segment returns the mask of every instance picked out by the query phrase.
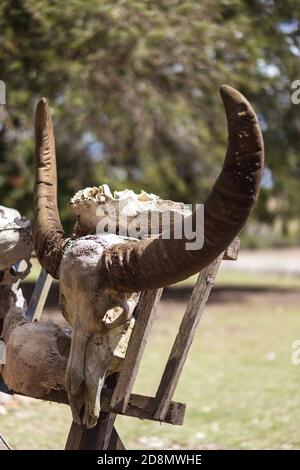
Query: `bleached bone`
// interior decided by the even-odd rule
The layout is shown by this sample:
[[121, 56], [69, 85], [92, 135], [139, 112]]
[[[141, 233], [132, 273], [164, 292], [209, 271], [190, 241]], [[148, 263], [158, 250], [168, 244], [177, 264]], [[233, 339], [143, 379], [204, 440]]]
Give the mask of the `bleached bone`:
[[58, 326], [51, 322], [45, 323], [30, 322], [25, 317], [25, 312], [24, 308], [18, 307], [16, 303], [12, 303], [4, 319], [3, 332], [3, 337], [6, 347], [6, 363], [2, 367], [2, 375], [8, 388], [18, 393], [38, 398], [43, 396], [48, 393], [53, 389], [58, 390], [64, 388], [64, 379], [67, 360], [67, 351], [70, 344], [70, 340], [62, 330]]
[[116, 233], [126, 236], [130, 236], [129, 230], [133, 228], [135, 232], [134, 237], [141, 239], [161, 233], [163, 228], [163, 223], [169, 226], [168, 221], [168, 216], [173, 219], [175, 223], [181, 223], [183, 219], [191, 214], [191, 210], [184, 203], [161, 199], [156, 194], [149, 194], [143, 190], [138, 194], [131, 190], [116, 191], [112, 194], [108, 185], [105, 184], [98, 187], [88, 188], [78, 191], [71, 200], [69, 206], [72, 213], [76, 218], [77, 222], [75, 226], [75, 236], [81, 236], [87, 234], [92, 234], [103, 232], [104, 227], [108, 233]]
[[[20, 279], [24, 279], [28, 274], [31, 268], [30, 259], [32, 247], [32, 243], [31, 222], [26, 218], [21, 216], [17, 210], [0, 206], [0, 285], [11, 285]], [[26, 260], [27, 266], [24, 271], [20, 272], [16, 270], [13, 266], [21, 260]]]

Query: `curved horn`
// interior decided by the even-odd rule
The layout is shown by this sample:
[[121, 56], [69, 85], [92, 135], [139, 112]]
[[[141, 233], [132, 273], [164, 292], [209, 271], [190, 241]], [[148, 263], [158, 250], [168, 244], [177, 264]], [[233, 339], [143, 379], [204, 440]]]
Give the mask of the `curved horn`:
[[38, 103], [35, 118], [35, 137], [36, 141], [35, 158], [35, 176], [34, 199], [34, 237], [36, 254], [41, 264], [45, 270], [55, 278], [58, 279], [60, 262], [63, 254], [65, 244], [67, 240], [61, 224], [57, 206], [57, 185], [56, 166], [55, 143], [52, 122], [46, 99], [42, 98]]
[[[167, 240], [162, 237], [138, 242], [130, 242], [123, 245], [116, 245], [106, 250], [99, 264], [99, 273], [100, 281], [119, 291], [131, 292], [162, 287], [181, 280], [199, 271], [208, 265], [225, 250], [244, 225], [257, 199], [263, 167], [264, 154], [262, 137], [257, 118], [253, 109], [244, 96], [229, 86], [223, 85], [220, 89], [220, 93], [223, 100], [227, 118], [229, 138], [227, 151], [222, 170], [215, 184], [204, 205], [204, 243], [201, 250], [186, 250], [186, 238], [179, 240], [173, 239]], [[191, 216], [194, 228], [197, 218], [200, 214], [198, 208]]]

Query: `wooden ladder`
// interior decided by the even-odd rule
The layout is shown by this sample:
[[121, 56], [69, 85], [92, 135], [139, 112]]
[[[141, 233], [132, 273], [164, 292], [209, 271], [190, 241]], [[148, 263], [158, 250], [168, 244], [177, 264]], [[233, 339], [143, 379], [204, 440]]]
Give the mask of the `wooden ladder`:
[[[66, 450], [120, 450], [125, 449], [124, 445], [114, 426], [116, 418], [118, 414], [177, 425], [182, 425], [184, 419], [186, 404], [173, 401], [173, 396], [186, 360], [187, 356], [212, 288], [222, 260], [236, 260], [240, 244], [239, 239], [235, 239], [224, 253], [203, 270], [199, 274], [187, 306], [157, 390], [155, 397], [151, 397], [132, 393], [133, 388], [163, 289], [147, 291], [143, 292], [133, 314], [136, 320], [128, 346], [121, 372], [108, 377], [101, 395], [101, 412], [95, 428], [88, 429], [73, 422], [71, 426], [66, 444]], [[26, 316], [32, 321], [36, 321], [40, 319], [52, 280], [51, 276], [42, 269], [33, 293]], [[54, 402], [68, 404], [68, 399], [66, 391], [53, 391], [43, 399]], [[1, 390], [10, 393], [4, 388], [6, 384], [2, 383]]]
[[136, 321], [128, 346], [121, 372], [117, 375], [109, 378], [107, 382], [107, 387], [103, 394], [101, 412], [96, 426], [91, 429], [87, 429], [73, 422], [69, 434], [66, 445], [67, 450], [118, 450], [125, 449], [124, 445], [114, 426], [115, 420], [118, 414], [173, 424], [182, 425], [184, 419], [186, 404], [172, 401], [173, 396], [199, 323], [212, 288], [222, 260], [236, 260], [240, 244], [239, 239], [235, 239], [225, 252], [207, 267], [200, 272], [188, 303], [175, 340], [159, 384], [155, 397], [151, 397], [133, 394], [132, 391], [157, 308], [163, 289], [148, 291], [143, 292], [134, 314]]

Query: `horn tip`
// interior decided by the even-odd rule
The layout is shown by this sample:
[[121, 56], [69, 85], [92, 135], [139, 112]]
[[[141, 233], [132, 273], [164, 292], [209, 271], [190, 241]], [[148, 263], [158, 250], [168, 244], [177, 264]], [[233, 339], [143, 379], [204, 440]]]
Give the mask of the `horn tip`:
[[223, 94], [223, 93], [228, 94], [229, 92], [229, 94], [233, 92], [233, 93], [237, 91], [232, 87], [226, 84], [222, 84], [220, 87], [220, 93]]
[[48, 103], [46, 98], [44, 97], [43, 97], [38, 101], [37, 106], [37, 110], [43, 109], [47, 109], [48, 107]]
[[37, 108], [43, 107], [41, 108], [43, 108], [47, 106], [48, 106], [48, 101], [47, 103], [46, 97], [45, 99], [44, 97], [40, 99], [37, 103]]
[[257, 121], [256, 115], [254, 109], [248, 101], [240, 92], [233, 88], [228, 85], [221, 85], [220, 88], [220, 93], [225, 109], [227, 116], [231, 121], [235, 118], [239, 119], [247, 115], [250, 118], [254, 118], [254, 121]]
[[49, 109], [48, 104], [46, 98], [42, 97], [38, 102], [36, 108], [36, 120], [38, 121], [42, 121], [48, 118], [46, 117], [49, 116]]
[[238, 91], [229, 85], [224, 84], [220, 86], [220, 94], [225, 105], [235, 105], [239, 103], [244, 102], [244, 103], [247, 101], [243, 95]]
[[49, 130], [52, 124], [51, 116], [50, 112], [46, 98], [42, 97], [38, 102], [36, 107], [35, 118], [35, 128], [36, 136], [40, 134], [46, 130], [47, 128], [49, 132]]

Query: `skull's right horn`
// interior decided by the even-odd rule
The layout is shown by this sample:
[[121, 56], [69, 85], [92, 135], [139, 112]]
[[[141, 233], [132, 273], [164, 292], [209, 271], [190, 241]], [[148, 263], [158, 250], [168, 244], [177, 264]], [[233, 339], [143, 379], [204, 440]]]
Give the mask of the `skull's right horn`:
[[[157, 238], [117, 245], [111, 247], [105, 251], [99, 263], [99, 275], [100, 283], [104, 283], [119, 291], [132, 292], [162, 287], [181, 280], [199, 271], [208, 265], [225, 250], [244, 225], [257, 199], [263, 167], [264, 156], [263, 141], [261, 132], [255, 112], [244, 96], [229, 86], [223, 85], [220, 90], [226, 112], [229, 136], [227, 152], [222, 170], [215, 184], [204, 205], [204, 244], [201, 250], [187, 250], [185, 237], [179, 240], [174, 238], [166, 239], [162, 236]], [[197, 220], [197, 210], [196, 209], [191, 216], [194, 228]]]

